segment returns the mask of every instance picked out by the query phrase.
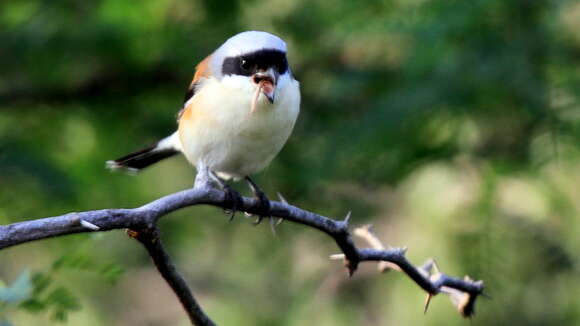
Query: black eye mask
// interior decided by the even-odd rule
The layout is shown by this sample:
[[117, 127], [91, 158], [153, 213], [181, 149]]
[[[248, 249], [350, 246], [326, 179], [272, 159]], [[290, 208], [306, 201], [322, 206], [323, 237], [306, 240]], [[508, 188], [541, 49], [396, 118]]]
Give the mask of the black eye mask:
[[285, 73], [288, 69], [288, 65], [285, 53], [279, 50], [271, 49], [264, 49], [254, 52], [234, 57], [229, 57], [225, 58], [222, 67], [222, 75], [235, 75], [250, 76], [262, 70], [266, 70], [272, 67], [281, 75]]

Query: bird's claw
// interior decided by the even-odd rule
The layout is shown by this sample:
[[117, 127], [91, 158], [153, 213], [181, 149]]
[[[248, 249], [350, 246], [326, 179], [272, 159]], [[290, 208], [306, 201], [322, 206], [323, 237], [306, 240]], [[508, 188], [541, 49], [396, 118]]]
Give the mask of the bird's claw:
[[266, 196], [261, 190], [257, 190], [256, 192], [255, 190], [255, 196], [258, 201], [258, 206], [257, 213], [258, 217], [255, 222], [252, 223], [255, 225], [257, 225], [261, 223], [264, 218], [271, 218], [271, 207], [269, 199]]
[[230, 215], [229, 222], [233, 221], [236, 212], [242, 208], [243, 208], [243, 200], [240, 194], [236, 191], [232, 189], [229, 185], [225, 185], [223, 189], [225, 193], [225, 207], [231, 207], [224, 210]]

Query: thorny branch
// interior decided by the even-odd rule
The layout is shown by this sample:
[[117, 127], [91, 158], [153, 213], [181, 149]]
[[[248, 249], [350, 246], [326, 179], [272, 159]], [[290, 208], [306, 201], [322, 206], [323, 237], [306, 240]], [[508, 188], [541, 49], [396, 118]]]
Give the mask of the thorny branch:
[[[72, 213], [59, 216], [31, 220], [7, 225], [0, 225], [0, 249], [36, 240], [76, 233], [97, 232], [118, 229], [129, 229], [137, 232], [136, 238], [144, 244], [159, 270], [179, 298], [192, 321], [193, 325], [210, 326], [215, 325], [202, 311], [184, 281], [175, 270], [157, 235], [156, 223], [161, 217], [185, 207], [204, 204], [227, 209], [228, 201], [224, 192], [205, 184], [163, 197], [138, 208], [130, 209], [109, 209]], [[360, 249], [355, 246], [348, 228], [350, 212], [344, 220], [334, 220], [302, 209], [289, 204], [281, 196], [279, 201], [271, 201], [271, 212], [272, 216], [314, 228], [332, 237], [342, 252], [340, 256], [334, 255], [333, 258], [343, 259], [350, 275], [356, 272], [359, 262], [370, 261], [388, 262], [387, 268], [396, 269], [402, 271], [428, 294], [427, 305], [432, 296], [442, 293], [449, 294], [462, 315], [468, 317], [473, 316], [475, 300], [483, 293], [483, 281], [473, 281], [467, 277], [463, 279], [452, 277], [439, 272], [433, 262], [429, 261], [421, 267], [415, 267], [405, 257], [405, 248], [384, 249], [377, 238], [366, 237], [374, 248]], [[243, 197], [243, 206], [237, 209], [249, 213], [258, 213], [260, 206], [256, 199]]]
[[[365, 225], [354, 229], [354, 234], [366, 240], [376, 251], [369, 251], [370, 255], [363, 260], [377, 260], [374, 255], [378, 255], [380, 261], [377, 267], [380, 272], [385, 273], [391, 270], [399, 271], [405, 273], [414, 280], [418, 277], [417, 272], [421, 275], [423, 279], [428, 279], [435, 284], [439, 292], [448, 295], [450, 299], [462, 316], [466, 317], [470, 317], [475, 313], [474, 309], [475, 301], [480, 294], [483, 295], [483, 281], [474, 281], [467, 276], [462, 280], [448, 276], [440, 272], [439, 267], [433, 259], [429, 259], [421, 266], [417, 268], [408, 263], [404, 263], [400, 264], [386, 259], [381, 259], [381, 255], [385, 253], [385, 247], [375, 234], [373, 233], [371, 225]], [[435, 293], [431, 292], [431, 288], [427, 288], [416, 281], [427, 293], [424, 310], [425, 314], [428, 309], [430, 301]], [[407, 248], [389, 248], [389, 251], [401, 252], [403, 256]], [[343, 254], [331, 255], [331, 259], [345, 259]], [[461, 284], [461, 282], [467, 282], [467, 284]], [[455, 284], [456, 287], [451, 286]]]

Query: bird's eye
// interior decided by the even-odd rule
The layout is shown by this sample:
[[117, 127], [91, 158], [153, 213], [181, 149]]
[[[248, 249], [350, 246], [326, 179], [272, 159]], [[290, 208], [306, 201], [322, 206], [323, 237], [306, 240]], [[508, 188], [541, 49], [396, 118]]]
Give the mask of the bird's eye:
[[251, 66], [251, 64], [248, 60], [244, 59], [242, 59], [240, 63], [240, 67], [244, 70], [246, 71], [250, 70]]

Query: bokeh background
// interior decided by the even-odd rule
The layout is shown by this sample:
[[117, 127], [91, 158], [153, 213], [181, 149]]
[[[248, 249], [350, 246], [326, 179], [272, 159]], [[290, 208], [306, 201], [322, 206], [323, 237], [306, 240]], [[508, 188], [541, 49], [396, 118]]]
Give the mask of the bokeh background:
[[[187, 208], [161, 220], [162, 238], [206, 311], [222, 325], [580, 325], [580, 141], [580, 2], [572, 0], [412, 0], [356, 1], [292, 0], [250, 1], [108, 0], [90, 1], [4, 0], [0, 4], [0, 224], [78, 211], [117, 207], [134, 207], [192, 185], [194, 170], [181, 158], [174, 158], [133, 177], [104, 170], [104, 162], [151, 143], [171, 132], [195, 65], [228, 37], [243, 30], [257, 29], [275, 33], [288, 41], [290, 63], [302, 86], [303, 107], [295, 132], [279, 157], [256, 179], [272, 198], [279, 190], [292, 204], [339, 219], [351, 210], [353, 224], [374, 223], [377, 234], [388, 244], [409, 247], [408, 256], [416, 265], [433, 256], [446, 274], [483, 279], [493, 300], [479, 300], [474, 320], [464, 321], [445, 297], [436, 297], [427, 316], [422, 312], [425, 293], [400, 273], [377, 274], [374, 264], [366, 265], [350, 280], [340, 263], [327, 260], [338, 248], [325, 234], [284, 222], [274, 237], [266, 222], [256, 228], [242, 216], [229, 223], [222, 211], [209, 207]], [[188, 325], [184, 313], [140, 246], [120, 231], [89, 235], [77, 235], [31, 243], [0, 251], [0, 287], [29, 295], [0, 301], [0, 325]]]

